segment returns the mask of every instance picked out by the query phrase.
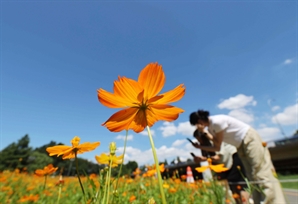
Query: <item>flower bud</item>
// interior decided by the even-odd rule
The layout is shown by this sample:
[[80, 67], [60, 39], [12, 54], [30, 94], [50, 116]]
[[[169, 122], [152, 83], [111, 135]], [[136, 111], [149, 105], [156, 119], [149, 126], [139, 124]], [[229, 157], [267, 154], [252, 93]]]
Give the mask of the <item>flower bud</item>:
[[111, 142], [109, 148], [111, 156], [112, 154], [113, 156], [116, 152], [117, 146], [116, 148], [116, 143], [115, 142]]

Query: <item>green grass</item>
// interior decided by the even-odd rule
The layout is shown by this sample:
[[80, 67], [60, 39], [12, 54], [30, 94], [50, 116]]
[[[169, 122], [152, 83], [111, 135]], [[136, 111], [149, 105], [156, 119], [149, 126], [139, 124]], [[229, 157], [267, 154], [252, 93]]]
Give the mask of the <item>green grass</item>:
[[298, 183], [297, 181], [293, 182], [283, 182], [283, 180], [296, 179], [298, 179], [298, 174], [294, 175], [278, 175], [278, 178], [281, 182], [282, 187], [285, 188], [294, 189], [298, 190]]

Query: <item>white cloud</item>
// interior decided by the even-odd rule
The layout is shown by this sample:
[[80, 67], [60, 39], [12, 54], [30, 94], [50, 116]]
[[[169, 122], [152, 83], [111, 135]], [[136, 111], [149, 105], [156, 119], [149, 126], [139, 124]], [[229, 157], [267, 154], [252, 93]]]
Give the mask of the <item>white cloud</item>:
[[293, 63], [293, 60], [291, 59], [287, 59], [282, 63], [285, 65]]
[[162, 127], [159, 128], [162, 132], [163, 137], [166, 137], [173, 136], [179, 133], [179, 134], [187, 136], [192, 136], [195, 129], [194, 125], [193, 127], [188, 121], [186, 122], [182, 122], [177, 125], [179, 126], [175, 126], [175, 124], [173, 123], [168, 122], [164, 122]]
[[251, 124], [254, 120], [254, 115], [247, 110], [245, 109], [237, 109], [230, 111], [228, 115], [229, 115], [248, 124]]
[[257, 131], [263, 140], [267, 142], [270, 141], [271, 141], [282, 138], [283, 137], [280, 131], [277, 127], [266, 127], [263, 126], [258, 129], [257, 130]]
[[277, 123], [277, 121], [282, 125], [294, 125], [294, 124], [298, 125], [298, 103], [296, 104], [285, 108], [283, 112], [279, 113], [272, 117], [272, 119], [271, 119], [273, 123]]
[[189, 121], [185, 121], [187, 122], [182, 122], [178, 124], [177, 131], [179, 133], [186, 136], [192, 136], [194, 131], [195, 131], [195, 127], [191, 125]]
[[180, 146], [186, 142], [185, 138], [184, 140], [177, 140], [173, 142], [172, 146], [175, 147], [176, 146]]
[[259, 123], [259, 128], [263, 128], [268, 126], [267, 125], [263, 123], [261, 123], [260, 125]]
[[[190, 145], [192, 144], [187, 144], [182, 148], [172, 147], [168, 147], [164, 145], [159, 148], [156, 148], [156, 152], [158, 157], [159, 162], [164, 162], [166, 158], [169, 164], [172, 160], [177, 159], [178, 155], [180, 159], [182, 161], [193, 158], [192, 157], [189, 152], [193, 152], [197, 155], [201, 155], [200, 151], [199, 151]], [[146, 150], [142, 150], [129, 146], [130, 147], [126, 147], [126, 150], [124, 163], [126, 163], [129, 161], [136, 161], [140, 167], [141, 164], [142, 165], [150, 165], [154, 164], [154, 161], [152, 152], [151, 148]], [[119, 147], [118, 149], [117, 147], [117, 155], [119, 155], [123, 153], [123, 147]]]
[[159, 128], [162, 132], [163, 137], [167, 137], [175, 135], [177, 132], [177, 127], [175, 127], [174, 123], [166, 122], [164, 122], [162, 127]]
[[[119, 140], [125, 140], [126, 136], [122, 135], [118, 135], [117, 137], [116, 135], [116, 139]], [[133, 140], [133, 135], [128, 135], [127, 138], [127, 140]]]
[[273, 106], [271, 110], [273, 111], [276, 111], [280, 109], [280, 107], [279, 106], [275, 106], [274, 107]]
[[[145, 130], [139, 133], [142, 135], [148, 136], [148, 132], [146, 128]], [[155, 135], [155, 131], [150, 129], [150, 132], [153, 137]]]
[[253, 101], [253, 96], [247, 96], [243, 94], [239, 94], [237, 95], [228, 99], [223, 100], [219, 105], [218, 103], [218, 108], [223, 109], [225, 108], [230, 110], [242, 108], [249, 105], [255, 106], [257, 103], [254, 99]]

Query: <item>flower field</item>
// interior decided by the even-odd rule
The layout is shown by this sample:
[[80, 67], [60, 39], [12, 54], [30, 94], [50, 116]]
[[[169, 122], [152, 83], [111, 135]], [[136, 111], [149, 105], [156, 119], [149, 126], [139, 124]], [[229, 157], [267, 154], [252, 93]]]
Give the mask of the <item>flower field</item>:
[[[5, 171], [0, 174], [0, 183], [1, 192], [0, 197], [1, 203], [50, 203], [72, 204], [81, 203], [102, 203], [102, 199], [104, 191], [104, 184], [99, 175], [92, 175], [81, 178], [85, 191], [86, 197], [86, 202], [82, 193], [80, 185], [76, 177], [71, 177], [49, 176], [45, 182], [45, 178], [34, 174], [29, 174], [25, 172], [21, 173], [17, 169], [13, 172]], [[194, 183], [187, 183], [178, 179], [173, 178], [164, 180], [163, 187], [167, 203], [188, 204], [232, 203], [231, 201], [224, 198], [225, 193], [223, 187], [215, 181], [210, 183], [209, 182], [197, 181]], [[157, 179], [153, 176], [138, 176], [134, 179], [129, 178], [111, 179], [111, 187], [109, 203], [132, 203], [137, 204], [152, 203], [161, 203], [161, 198]], [[116, 189], [117, 181], [118, 185]]]

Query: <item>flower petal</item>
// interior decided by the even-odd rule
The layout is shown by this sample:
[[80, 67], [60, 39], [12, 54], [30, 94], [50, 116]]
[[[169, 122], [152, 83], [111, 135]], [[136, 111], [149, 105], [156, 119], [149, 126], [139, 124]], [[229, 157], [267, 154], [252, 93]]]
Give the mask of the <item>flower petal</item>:
[[62, 159], [68, 159], [75, 158], [75, 153], [72, 151], [70, 151], [68, 152], [64, 154], [63, 153]]
[[128, 106], [129, 103], [130, 105], [130, 101], [126, 100], [128, 99], [123, 98], [118, 95], [116, 95], [105, 90], [100, 88], [101, 89], [97, 90], [98, 94], [98, 99], [103, 105], [108, 107], [111, 108], [122, 108]]
[[141, 85], [136, 81], [135, 80], [124, 77], [118, 77], [119, 81], [115, 81], [114, 84], [114, 94], [122, 98], [128, 102], [127, 106], [131, 106], [138, 101], [137, 100], [138, 94], [143, 91], [143, 89]]
[[177, 119], [178, 118], [180, 113], [184, 112], [184, 110], [180, 108], [174, 106], [162, 104], [155, 104], [150, 106], [150, 110], [146, 111], [148, 126], [151, 127], [156, 121], [161, 120], [167, 121], [170, 122]]
[[136, 115], [129, 126], [128, 129], [132, 129], [134, 132], [138, 133], [143, 131], [147, 125], [148, 124], [147, 120], [147, 116], [143, 110], [138, 110], [137, 114]]
[[208, 166], [204, 166], [202, 167], [198, 167], [194, 169], [200, 173], [204, 172], [205, 171], [209, 168]]
[[96, 155], [95, 157], [96, 161], [100, 164], [109, 164], [109, 156], [103, 153], [99, 156]]
[[35, 170], [35, 174], [39, 176], [44, 176], [46, 174], [44, 170], [40, 169], [36, 169], [38, 170]]
[[219, 173], [225, 171], [229, 170], [227, 169], [229, 168], [224, 167], [224, 164], [219, 164], [217, 165], [210, 165], [210, 167], [214, 172]]
[[136, 102], [142, 102], [138, 100], [139, 93], [142, 92], [143, 89], [140, 84], [136, 81], [135, 80], [124, 77], [119, 77], [118, 80], [120, 81], [114, 81], [114, 93], [111, 93], [102, 89], [98, 89], [98, 98], [101, 103], [106, 106], [112, 108], [120, 108], [134, 106]]
[[100, 142], [96, 142], [92, 143], [88, 142], [84, 142], [86, 143], [83, 143], [79, 145], [78, 145], [77, 149], [78, 147], [78, 152], [76, 153], [81, 154], [85, 152], [91, 151], [98, 147], [100, 144]]
[[167, 104], [178, 101], [179, 100], [184, 96], [185, 92], [185, 88], [183, 84], [181, 84], [175, 88], [174, 89], [167, 92], [159, 95], [150, 99], [148, 102], [148, 103], [161, 104]]
[[138, 76], [138, 81], [144, 89], [144, 99], [147, 100], [153, 97], [159, 93], [163, 87], [165, 82], [165, 75], [162, 69], [162, 66], [157, 63], [150, 63], [141, 71], [139, 77]]
[[56, 145], [58, 146], [49, 147], [45, 150], [49, 153], [49, 156], [57, 155], [58, 156], [62, 155], [62, 154], [68, 150], [72, 150], [73, 148], [71, 146], [61, 145]]
[[136, 108], [126, 108], [128, 109], [121, 110], [112, 115], [106, 122], [102, 124], [102, 125], [106, 127], [112, 132], [119, 132], [123, 130], [128, 130], [135, 116], [138, 111], [138, 109]]

